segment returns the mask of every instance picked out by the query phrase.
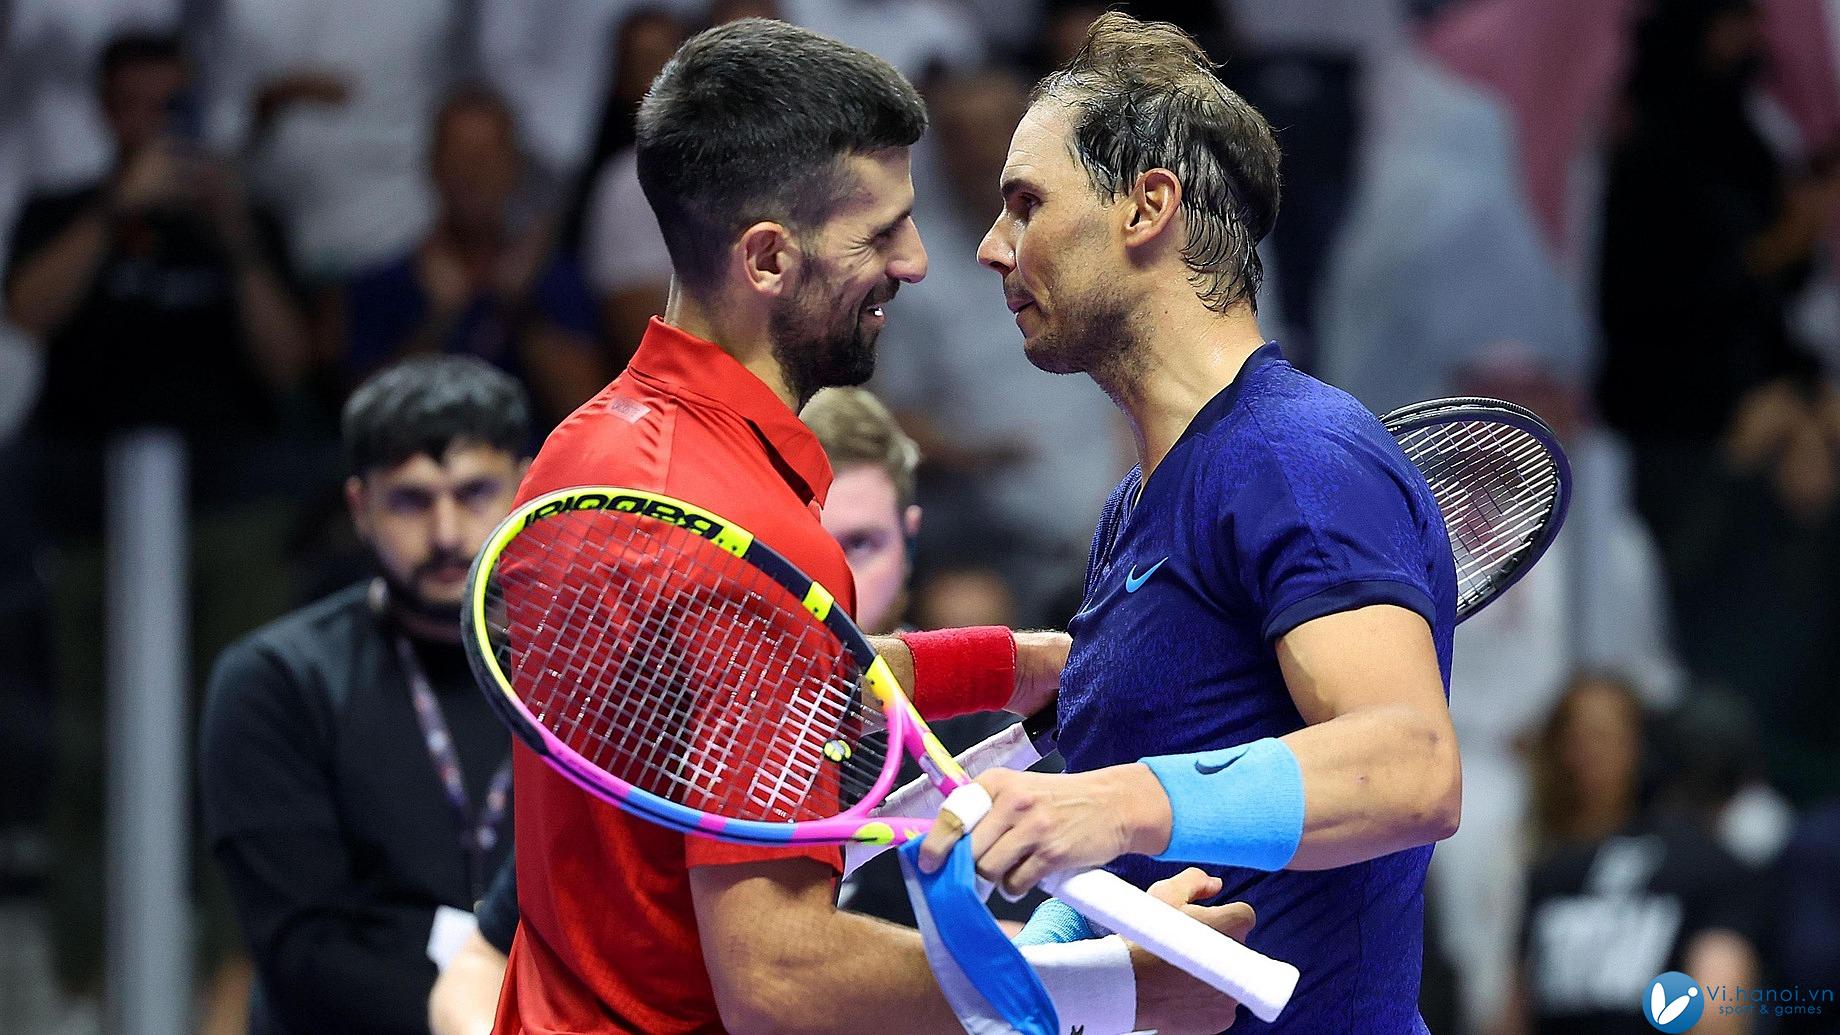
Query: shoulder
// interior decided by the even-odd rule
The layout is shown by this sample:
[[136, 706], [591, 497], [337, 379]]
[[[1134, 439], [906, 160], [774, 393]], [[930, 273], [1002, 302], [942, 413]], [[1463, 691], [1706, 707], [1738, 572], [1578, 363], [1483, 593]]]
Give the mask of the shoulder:
[[98, 184], [76, 189], [37, 194], [27, 199], [21, 207], [14, 225], [10, 249], [16, 260], [27, 257], [44, 245], [74, 220], [85, 208], [101, 197], [102, 190]]
[[680, 400], [633, 375], [629, 370], [570, 414], [547, 438], [532, 464], [517, 498], [520, 504], [547, 492], [578, 485], [620, 485], [661, 490], [671, 468], [672, 453], [680, 435]]
[[1397, 444], [1378, 419], [1354, 397], [1287, 364], [1270, 364], [1244, 385], [1239, 406], [1202, 438], [1203, 477], [1238, 483], [1268, 481], [1286, 489], [1301, 504], [1362, 482], [1411, 480], [1411, 468]]
[[207, 729], [214, 722], [276, 715], [280, 712], [331, 705], [337, 679], [332, 669], [348, 666], [374, 628], [365, 584], [361, 583], [275, 620], [240, 639], [222, 652], [214, 666], [205, 714]]

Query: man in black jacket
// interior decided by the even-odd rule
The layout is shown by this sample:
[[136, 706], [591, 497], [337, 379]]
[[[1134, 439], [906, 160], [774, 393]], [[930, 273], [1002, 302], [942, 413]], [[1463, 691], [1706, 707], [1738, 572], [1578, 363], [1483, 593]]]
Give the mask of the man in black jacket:
[[343, 427], [351, 474], [345, 489], [354, 524], [374, 554], [381, 575], [282, 618], [228, 648], [217, 662], [204, 715], [199, 759], [204, 831], [227, 879], [258, 974], [251, 1026], [255, 1035], [333, 1031], [346, 1033], [427, 1032], [426, 1003], [444, 947], [456, 945], [472, 927], [471, 909], [510, 848], [508, 737], [473, 682], [459, 643], [459, 614], [469, 564], [491, 529], [506, 515], [528, 460], [529, 406], [517, 383], [477, 359], [414, 359], [385, 370], [355, 392], [344, 411]]

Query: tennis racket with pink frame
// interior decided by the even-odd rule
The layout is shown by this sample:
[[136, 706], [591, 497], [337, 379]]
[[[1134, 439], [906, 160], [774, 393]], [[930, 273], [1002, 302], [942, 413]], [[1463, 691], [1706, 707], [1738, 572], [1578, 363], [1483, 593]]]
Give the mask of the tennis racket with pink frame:
[[[495, 531], [472, 568], [465, 618], [467, 654], [477, 677], [512, 732], [562, 774], [590, 793], [645, 819], [684, 832], [747, 844], [902, 844], [925, 835], [932, 815], [872, 815], [894, 787], [903, 759], [912, 756], [942, 795], [971, 781], [922, 720], [883, 660], [827, 590], [744, 529], [701, 507], [656, 493], [621, 487], [575, 487], [546, 495], [522, 506]], [[1263, 1020], [1276, 1017], [1299, 978], [1294, 966], [1267, 958], [1102, 870], [1054, 874], [1042, 886], [1081, 912], [1241, 1002]]]

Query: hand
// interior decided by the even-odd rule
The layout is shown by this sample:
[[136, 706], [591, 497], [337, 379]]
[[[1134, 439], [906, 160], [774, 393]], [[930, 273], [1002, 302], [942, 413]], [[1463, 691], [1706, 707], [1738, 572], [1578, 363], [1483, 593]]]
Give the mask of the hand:
[[[1233, 1023], [1238, 1003], [1178, 968], [1132, 944], [1131, 951], [1137, 986], [1136, 1028], [1172, 1035], [1183, 1032], [1213, 1033], [1223, 1031]], [[1222, 887], [1220, 880], [1191, 867], [1148, 888], [1150, 895], [1176, 907], [1232, 938], [1242, 941], [1257, 921], [1253, 909], [1242, 901], [1211, 907], [1196, 906], [1190, 903], [1217, 895]]]
[[1071, 640], [1067, 633], [1055, 631], [1015, 632], [1017, 683], [1015, 693], [1005, 707], [1009, 712], [1030, 717], [1053, 704], [1057, 697], [1060, 678], [1070, 652]]
[[120, 212], [138, 214], [153, 209], [173, 207], [187, 196], [187, 161], [177, 146], [169, 140], [159, 139], [138, 150], [128, 158], [114, 184], [111, 196], [112, 205]]
[[247, 257], [254, 248], [255, 233], [242, 180], [232, 165], [219, 159], [198, 162], [195, 171], [198, 197], [204, 212], [221, 241], [233, 258]]
[[[971, 833], [977, 873], [998, 886], [1009, 897], [1020, 897], [1049, 873], [1100, 866], [1126, 853], [1156, 853], [1167, 847], [1171, 826], [1170, 802], [1154, 774], [1140, 762], [1082, 773], [1048, 774], [995, 769], [982, 774], [975, 781], [992, 796], [992, 808]], [[920, 865], [925, 873], [941, 866], [964, 830], [956, 815], [942, 810], [921, 846]]]
[[298, 104], [315, 104], [330, 107], [341, 106], [349, 101], [353, 88], [344, 76], [322, 69], [298, 69], [269, 80], [257, 92], [255, 102], [256, 119], [258, 123], [267, 122], [287, 107]]

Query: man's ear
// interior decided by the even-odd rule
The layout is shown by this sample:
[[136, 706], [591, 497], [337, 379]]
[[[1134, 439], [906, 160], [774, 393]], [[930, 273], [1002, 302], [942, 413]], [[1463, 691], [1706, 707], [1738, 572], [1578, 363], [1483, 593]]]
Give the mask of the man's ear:
[[778, 297], [790, 292], [804, 256], [795, 237], [785, 225], [764, 220], [749, 227], [742, 234], [734, 247], [734, 261], [738, 263], [743, 282], [754, 291], [764, 295]]
[[1123, 237], [1126, 249], [1136, 249], [1161, 239], [1176, 226], [1182, 195], [1182, 184], [1172, 171], [1158, 167], [1139, 175], [1125, 198]]
[[922, 514], [922, 508], [915, 504], [910, 504], [905, 510], [902, 516], [902, 522], [904, 534], [909, 540], [918, 535], [921, 526]]
[[350, 517], [360, 538], [368, 543], [371, 539], [371, 532], [366, 507], [366, 488], [361, 477], [354, 475], [347, 478], [344, 484], [344, 496]]

